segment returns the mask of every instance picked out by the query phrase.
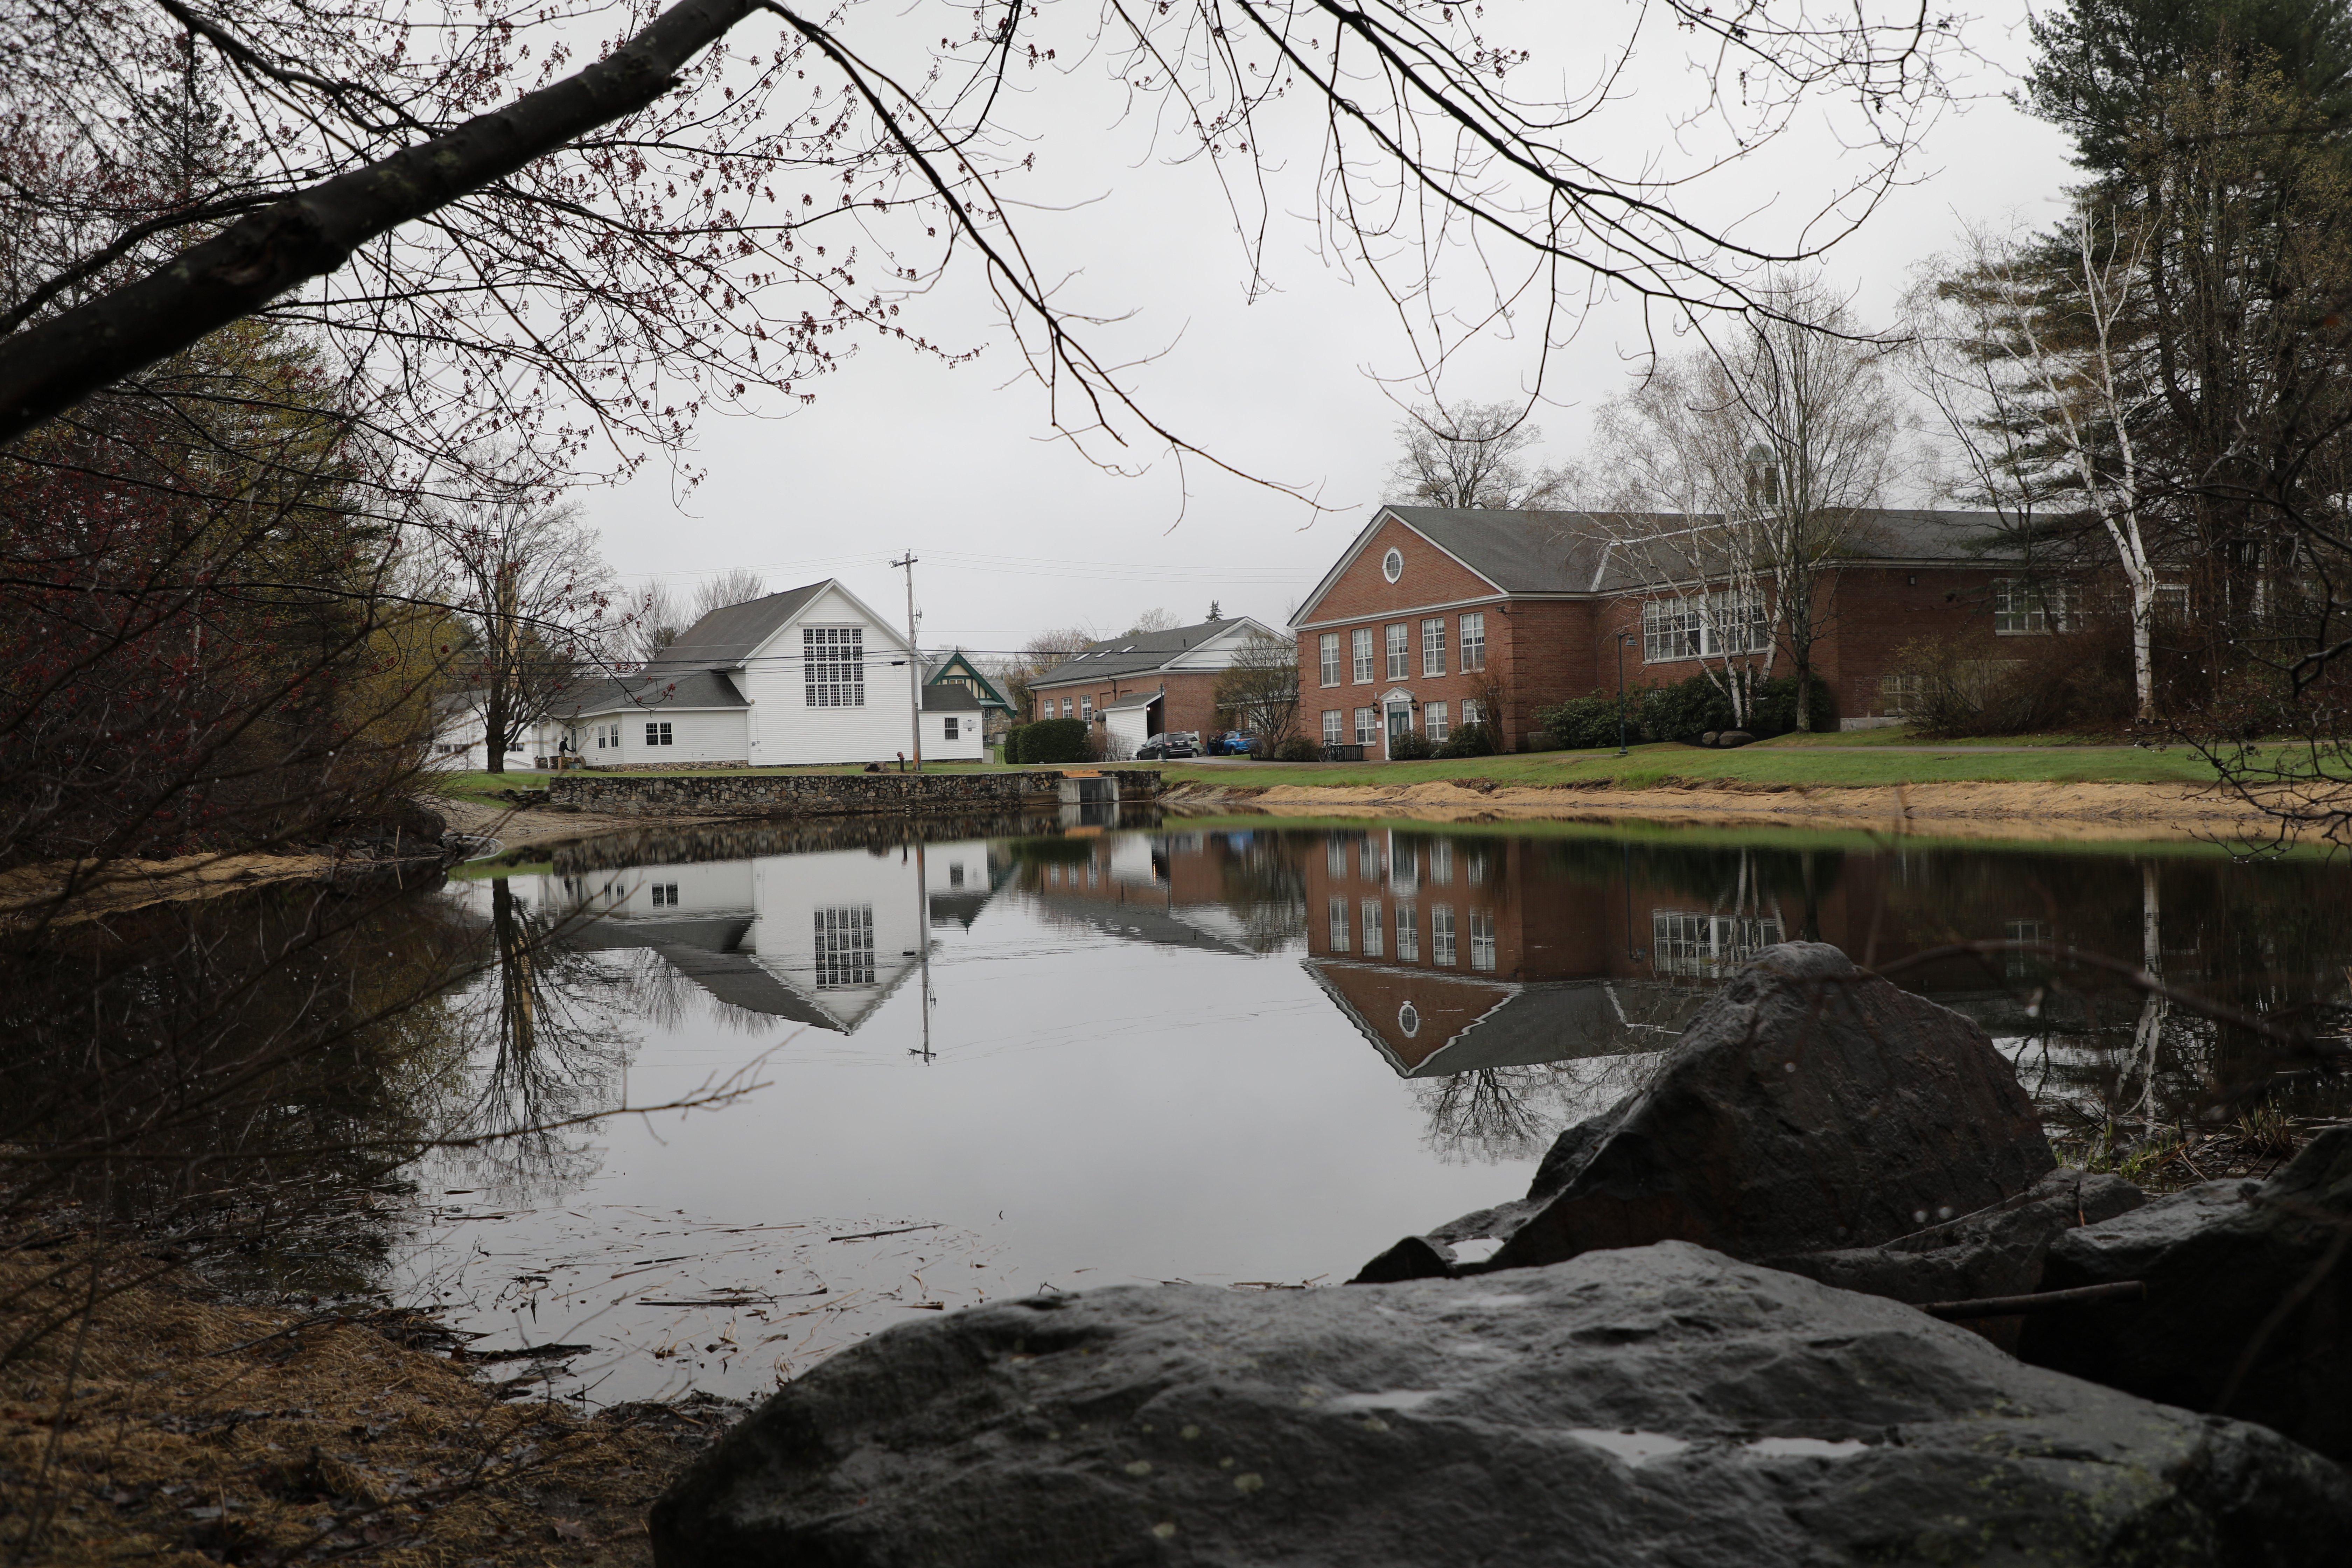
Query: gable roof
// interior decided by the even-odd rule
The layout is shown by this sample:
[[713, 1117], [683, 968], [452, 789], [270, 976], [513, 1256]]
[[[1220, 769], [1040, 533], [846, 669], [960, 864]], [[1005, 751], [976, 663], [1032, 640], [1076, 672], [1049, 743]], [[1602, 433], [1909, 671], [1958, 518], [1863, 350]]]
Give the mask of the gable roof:
[[[1721, 525], [1722, 515], [1618, 512], [1572, 509], [1518, 510], [1381, 505], [1297, 611], [1290, 625], [1311, 623], [1320, 602], [1390, 520], [1410, 529], [1503, 595], [1601, 595], [1624, 592], [1654, 580], [1625, 548], [1612, 542], [1638, 533]], [[1989, 545], [1998, 518], [1994, 513], [1925, 509], [1860, 509], [1843, 554], [1846, 559], [2000, 563], [2010, 553]]]
[[978, 683], [980, 700], [983, 706], [998, 707], [1009, 713], [1014, 711], [1014, 706], [990, 678], [971, 662], [961, 648], [935, 657], [929, 666], [924, 679], [927, 686], [950, 679], [966, 679]]
[[623, 710], [645, 710], [749, 708], [750, 702], [726, 676], [716, 669], [651, 666], [645, 671], [598, 681], [558, 700], [551, 711], [562, 718], [579, 718]]
[[921, 697], [922, 710], [927, 712], [978, 712], [984, 704], [979, 695], [959, 683], [922, 687]]
[[709, 612], [647, 663], [648, 669], [670, 665], [714, 668], [736, 667], [784, 626], [834, 581], [829, 579]]
[[1104, 639], [1058, 664], [1031, 682], [1032, 689], [1066, 682], [1140, 674], [1163, 669], [1192, 650], [1223, 635], [1248, 627], [1273, 636], [1272, 630], [1251, 617], [1242, 616], [1155, 632], [1143, 632]]

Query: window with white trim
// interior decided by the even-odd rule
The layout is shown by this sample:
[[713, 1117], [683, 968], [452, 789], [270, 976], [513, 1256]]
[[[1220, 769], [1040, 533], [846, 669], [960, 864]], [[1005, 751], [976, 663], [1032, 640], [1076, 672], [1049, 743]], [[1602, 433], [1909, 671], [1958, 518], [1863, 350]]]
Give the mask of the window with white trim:
[[1465, 673], [1482, 671], [1485, 668], [1486, 642], [1486, 626], [1484, 612], [1464, 613], [1459, 618], [1460, 668]]
[[1402, 679], [1409, 678], [1409, 647], [1410, 629], [1405, 624], [1392, 624], [1385, 626], [1386, 659], [1387, 679]]
[[1415, 905], [1406, 902], [1395, 905], [1395, 956], [1402, 963], [1418, 963], [1420, 955], [1418, 930]]
[[1335, 952], [1346, 952], [1350, 949], [1349, 900], [1343, 897], [1334, 896], [1328, 901], [1328, 948]]
[[1474, 971], [1491, 972], [1496, 968], [1496, 950], [1494, 918], [1492, 910], [1473, 909], [1468, 915], [1470, 954], [1470, 966]]
[[651, 902], [655, 907], [665, 907], [675, 908], [680, 903], [678, 884], [675, 883], [650, 884]]
[[1462, 705], [1462, 723], [1465, 727], [1484, 722], [1484, 715], [1482, 704], [1477, 700], [1465, 700]]
[[1382, 563], [1382, 573], [1386, 581], [1393, 584], [1401, 579], [1403, 567], [1403, 561], [1400, 551], [1392, 547], [1385, 552]]
[[1644, 602], [1643, 609], [1644, 662], [1667, 662], [1765, 651], [1771, 645], [1769, 615], [1761, 593], [1724, 592]]
[[1093, 718], [1093, 699], [1090, 695], [1081, 695], [1078, 700], [1079, 709], [1078, 717], [1083, 721], [1091, 722]]
[[2032, 635], [2063, 629], [2064, 607], [2063, 589], [2054, 584], [2046, 585], [2000, 580], [1993, 584], [1993, 610], [1994, 630], [2000, 635]]
[[1374, 679], [1373, 633], [1370, 627], [1359, 627], [1350, 632], [1351, 677], [1353, 683], [1370, 683]]
[[1455, 933], [1454, 911], [1449, 904], [1433, 905], [1431, 927], [1431, 962], [1437, 965], [1453, 966], [1456, 961]]
[[1452, 885], [1454, 868], [1454, 847], [1451, 841], [1441, 838], [1431, 844], [1428, 863], [1429, 880], [1439, 887]]
[[2151, 608], [2155, 621], [2158, 624], [2177, 626], [2187, 625], [2189, 619], [2190, 590], [2186, 584], [2163, 584], [2156, 585]]
[[1435, 701], [1423, 704], [1423, 726], [1425, 736], [1433, 742], [1441, 742], [1448, 738], [1448, 703], [1442, 701]]
[[1341, 710], [1322, 710], [1322, 739], [1325, 745], [1339, 745], [1344, 742], [1344, 723], [1345, 716]]
[[865, 707], [865, 669], [861, 626], [813, 626], [803, 628], [805, 706], [824, 708]]
[[671, 721], [647, 721], [646, 725], [646, 745], [666, 747], [673, 744], [673, 733]]
[[816, 985], [819, 990], [875, 985], [876, 973], [873, 905], [821, 907], [814, 911]]
[[1332, 879], [1343, 879], [1348, 876], [1349, 865], [1346, 839], [1337, 835], [1327, 837], [1327, 872]]
[[1326, 687], [1336, 687], [1341, 683], [1341, 660], [1339, 633], [1323, 633], [1318, 639], [1320, 684]]
[[1764, 948], [1786, 941], [1783, 924], [1777, 917], [1726, 916], [1660, 910], [1653, 912], [1653, 966], [1661, 974], [1711, 979], [1731, 966], [1746, 962]]
[[1370, 745], [1376, 743], [1380, 737], [1380, 719], [1378, 710], [1367, 706], [1354, 710], [1354, 726], [1355, 744]]
[[960, 737], [960, 724], [958, 717], [950, 715], [943, 719], [943, 730], [944, 739], [950, 742], [957, 741]]
[[1377, 959], [1384, 955], [1384, 924], [1381, 903], [1376, 900], [1364, 900], [1362, 905], [1363, 955]]
[[1443, 616], [1422, 620], [1422, 676], [1426, 677], [1442, 677], [1447, 673], [1447, 649], [1446, 625]]

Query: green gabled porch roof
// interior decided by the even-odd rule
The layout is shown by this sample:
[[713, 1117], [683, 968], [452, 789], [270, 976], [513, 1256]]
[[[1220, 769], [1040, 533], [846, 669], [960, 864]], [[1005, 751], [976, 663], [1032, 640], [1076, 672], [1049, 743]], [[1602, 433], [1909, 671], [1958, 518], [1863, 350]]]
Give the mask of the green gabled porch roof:
[[935, 659], [928, 670], [925, 679], [925, 685], [938, 684], [946, 677], [969, 678], [976, 683], [981, 705], [983, 709], [993, 708], [1009, 714], [1015, 712], [1014, 706], [987, 676], [971, 664], [961, 650], [954, 650]]

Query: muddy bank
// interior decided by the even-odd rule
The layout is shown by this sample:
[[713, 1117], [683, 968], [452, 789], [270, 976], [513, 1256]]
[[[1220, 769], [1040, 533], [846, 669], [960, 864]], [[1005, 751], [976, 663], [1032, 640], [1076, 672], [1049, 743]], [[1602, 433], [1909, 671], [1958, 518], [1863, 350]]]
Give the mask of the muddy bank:
[[20, 1333], [43, 1317], [66, 1320], [0, 1376], [0, 1516], [11, 1520], [6, 1544], [47, 1563], [189, 1564], [278, 1562], [364, 1552], [368, 1561], [400, 1565], [485, 1562], [607, 1568], [650, 1562], [643, 1510], [688, 1455], [734, 1412], [629, 1406], [593, 1415], [499, 1387], [502, 1363], [474, 1373], [445, 1349], [429, 1319], [380, 1312], [345, 1321], [210, 1300], [185, 1275], [133, 1285], [97, 1306], [85, 1331], [71, 1320], [89, 1297], [92, 1267], [115, 1289], [140, 1263], [127, 1247], [71, 1245], [0, 1254], [0, 1319]]
[[2032, 837], [2071, 840], [2269, 837], [2273, 826], [2263, 814], [2238, 801], [2194, 786], [2154, 784], [1944, 783], [1901, 786], [1816, 786], [1722, 784], [1641, 789], [1572, 786], [1497, 786], [1479, 779], [1405, 784], [1395, 788], [1318, 786], [1306, 784], [1237, 788], [1192, 783], [1171, 789], [1163, 803], [1174, 809], [1257, 810], [1281, 815], [1399, 818], [1443, 822], [1534, 820], [1640, 821], [1697, 826], [1771, 826], [1932, 833], [1940, 837], [2004, 839]]

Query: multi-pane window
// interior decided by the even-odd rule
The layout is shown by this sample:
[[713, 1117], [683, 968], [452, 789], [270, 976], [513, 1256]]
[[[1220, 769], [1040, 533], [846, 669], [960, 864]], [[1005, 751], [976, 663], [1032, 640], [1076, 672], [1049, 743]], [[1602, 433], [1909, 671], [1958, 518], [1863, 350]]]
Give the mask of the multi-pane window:
[[865, 703], [865, 671], [861, 626], [816, 626], [803, 628], [805, 698], [807, 707], [863, 707]]
[[1771, 644], [1769, 615], [1761, 594], [1721, 592], [1646, 602], [1643, 606], [1643, 643], [1645, 662], [1664, 662], [1766, 651]]
[[1391, 833], [1389, 852], [1389, 873], [1391, 889], [1400, 895], [1411, 894], [1418, 889], [1418, 855], [1410, 843], [1399, 843]]
[[1432, 963], [1451, 967], [1456, 961], [1454, 915], [1450, 904], [1436, 904], [1432, 909], [1431, 932]]
[[1464, 613], [1460, 617], [1460, 667], [1465, 673], [1481, 671], [1485, 668], [1486, 636], [1485, 617], [1483, 612]]
[[2064, 616], [2063, 592], [2057, 587], [2003, 581], [1993, 585], [1994, 630], [1999, 634], [2039, 634], [2062, 627]]
[[1482, 723], [1485, 718], [1482, 705], [1477, 700], [1465, 700], [1462, 705], [1462, 723], [1466, 726]]
[[960, 737], [960, 722], [958, 717], [950, 715], [944, 718], [943, 724], [944, 739], [950, 742], [957, 741]]
[[1356, 743], [1365, 745], [1377, 743], [1379, 737], [1379, 713], [1377, 709], [1364, 707], [1354, 710], [1354, 731]]
[[669, 746], [673, 744], [673, 731], [671, 721], [647, 721], [646, 725], [646, 745], [650, 746]]
[[1491, 972], [1496, 968], [1496, 952], [1494, 917], [1491, 910], [1474, 909], [1468, 912], [1470, 966], [1474, 971]]
[[1360, 875], [1364, 880], [1377, 882], [1381, 873], [1381, 856], [1377, 846], [1372, 838], [1367, 837], [1359, 840], [1359, 863]]
[[2178, 626], [2186, 625], [2189, 619], [2190, 592], [2187, 584], [2170, 584], [2156, 585], [2151, 609], [2155, 619], [2160, 624]]
[[1323, 633], [1318, 639], [1320, 682], [1325, 687], [1339, 686], [1341, 679], [1341, 662], [1339, 633]]
[[1388, 679], [1403, 679], [1409, 678], [1409, 651], [1410, 627], [1403, 624], [1391, 624], [1385, 627], [1386, 668]]
[[1327, 838], [1327, 872], [1332, 879], [1344, 879], [1348, 874], [1349, 866], [1346, 839], [1335, 835]]
[[1419, 963], [1419, 938], [1415, 906], [1411, 903], [1400, 903], [1395, 908], [1395, 955], [1400, 962]]
[[1328, 900], [1328, 949], [1335, 952], [1345, 952], [1350, 950], [1349, 901], [1346, 898], [1335, 896]]
[[1735, 964], [1748, 961], [1762, 949], [1786, 941], [1782, 922], [1776, 917], [1720, 916], [1706, 913], [1653, 910], [1653, 965], [1660, 973], [1708, 979]]
[[676, 883], [650, 884], [651, 902], [655, 907], [677, 907], [679, 903], [679, 885]]
[[1452, 885], [1454, 868], [1454, 846], [1450, 840], [1441, 838], [1431, 844], [1428, 863], [1429, 880], [1438, 886], [1444, 887]]
[[1384, 938], [1384, 925], [1381, 904], [1376, 900], [1364, 900], [1362, 905], [1363, 952], [1365, 956], [1375, 958], [1383, 956]]
[[874, 985], [876, 978], [873, 905], [821, 907], [814, 911], [816, 985], [819, 990]]
[[1344, 713], [1340, 710], [1333, 710], [1322, 711], [1322, 736], [1325, 745], [1338, 745], [1344, 742]]
[[[2047, 943], [2051, 942], [2052, 929], [2048, 922], [2035, 920], [2014, 920], [2004, 922], [2004, 939], [2009, 942]], [[2021, 951], [2012, 951], [2005, 954], [2005, 973], [2010, 979], [2030, 978], [2040, 960], [2039, 955]]]
[[1429, 740], [1434, 742], [1445, 741], [1449, 733], [1447, 702], [1438, 701], [1426, 703], [1423, 710], [1423, 731]]
[[1474, 887], [1485, 885], [1487, 879], [1489, 866], [1488, 853], [1486, 849], [1474, 847], [1466, 851], [1465, 858], [1465, 873], [1467, 884]]
[[1082, 721], [1091, 722], [1093, 715], [1093, 700], [1090, 694], [1082, 696], [1078, 699], [1079, 711], [1078, 715]]
[[1373, 633], [1370, 627], [1359, 627], [1350, 632], [1351, 665], [1351, 679], [1354, 683], [1370, 683], [1375, 679], [1373, 645]]
[[1422, 639], [1422, 673], [1423, 677], [1439, 677], [1447, 674], [1447, 654], [1446, 624], [1442, 617], [1425, 619], [1421, 623]]
[[1894, 674], [1882, 677], [1879, 681], [1882, 711], [1885, 716], [1899, 717], [1915, 712], [1924, 704], [1927, 695], [1927, 678], [1917, 674]]

